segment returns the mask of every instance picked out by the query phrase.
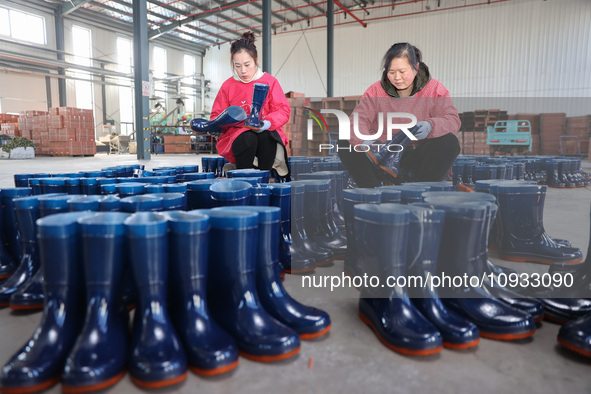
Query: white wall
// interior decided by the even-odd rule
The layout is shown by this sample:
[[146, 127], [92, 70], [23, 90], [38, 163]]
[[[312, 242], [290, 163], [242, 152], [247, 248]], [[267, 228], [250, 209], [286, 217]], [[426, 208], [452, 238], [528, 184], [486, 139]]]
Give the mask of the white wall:
[[[0, 70], [0, 99], [2, 112], [17, 112], [23, 110], [48, 110], [45, 77]], [[101, 60], [117, 62], [116, 43], [117, 37], [123, 37], [132, 40], [131, 34], [127, 35], [101, 28], [71, 19], [64, 18], [65, 52], [73, 53], [72, 42], [72, 26], [76, 25], [91, 30], [92, 48], [92, 57], [99, 60], [91, 65], [99, 68]], [[97, 128], [102, 128], [103, 112], [109, 120], [114, 120], [118, 126], [120, 121], [119, 112], [119, 87], [106, 85], [106, 108], [102, 108], [102, 87], [97, 82], [94, 86], [94, 104], [95, 124]], [[17, 6], [11, 3], [5, 7], [18, 9], [45, 17], [47, 42], [46, 48], [56, 49], [54, 14], [33, 7]], [[167, 49], [167, 68], [169, 74], [178, 75], [184, 75], [184, 51], [157, 42], [156, 45]], [[17, 45], [0, 43], [0, 49], [9, 50], [13, 52], [42, 56], [55, 59], [56, 57], [49, 52], [37, 50], [33, 47], [25, 48]], [[67, 106], [76, 106], [76, 94], [74, 80], [67, 80], [66, 87]], [[57, 78], [51, 78], [52, 106], [59, 107], [59, 99]], [[196, 53], [190, 53], [196, 57], [196, 72], [201, 74], [201, 56]], [[175, 99], [170, 99], [166, 107], [172, 109], [175, 105]], [[106, 65], [107, 69], [117, 71], [117, 65]], [[152, 59], [152, 50], [154, 43], [150, 42], [150, 64]], [[198, 109], [200, 107], [199, 95], [196, 96]], [[65, 60], [72, 62], [73, 58], [67, 56]], [[95, 77], [96, 82], [100, 79]]]
[[[507, 2], [368, 22], [367, 29], [356, 23], [335, 27], [334, 72], [334, 96], [360, 95], [381, 76], [381, 60], [387, 49], [395, 42], [408, 41], [420, 48], [434, 78], [440, 80], [449, 90], [453, 97], [529, 97], [591, 97], [591, 3], [587, 0], [513, 0]], [[302, 92], [311, 97], [326, 97], [326, 33], [325, 29], [272, 35], [272, 74], [277, 77], [284, 90]], [[206, 78], [212, 79], [212, 90], [218, 89], [216, 84], [230, 76], [228, 43], [220, 50], [216, 47], [208, 50], [204, 59], [206, 63]], [[533, 112], [543, 101], [547, 107], [565, 107], [569, 116], [591, 113], [589, 99], [577, 101], [560, 99], [553, 102], [534, 100], [512, 100], [515, 112], [527, 109]], [[479, 108], [501, 108], [503, 100], [496, 100], [497, 107], [484, 107], [480, 99], [460, 100], [465, 110]], [[563, 112], [543, 109], [538, 112]]]

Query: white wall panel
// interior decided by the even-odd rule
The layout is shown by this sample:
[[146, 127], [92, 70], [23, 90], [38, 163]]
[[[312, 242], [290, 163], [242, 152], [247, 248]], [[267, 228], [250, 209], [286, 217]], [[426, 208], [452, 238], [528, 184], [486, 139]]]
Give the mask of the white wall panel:
[[[507, 2], [373, 21], [365, 28], [358, 24], [349, 24], [335, 27], [334, 78], [334, 96], [359, 95], [381, 76], [381, 60], [388, 47], [396, 42], [408, 41], [420, 48], [433, 77], [441, 81], [454, 97], [591, 97], [591, 2], [587, 0], [512, 0]], [[303, 32], [299, 31], [272, 36], [272, 71], [286, 92], [292, 90], [318, 97], [326, 96], [326, 29], [316, 29]], [[212, 52], [222, 52], [216, 48], [207, 50], [206, 70], [227, 70], [221, 81], [230, 76], [228, 68], [229, 54], [218, 59]], [[590, 112], [587, 99], [568, 106], [568, 116]], [[481, 104], [481, 100], [460, 100], [465, 106]], [[206, 72], [206, 78], [211, 79], [214, 91], [218, 80]], [[523, 108], [532, 108], [532, 103], [523, 100]], [[519, 100], [511, 100], [515, 105], [519, 105]]]

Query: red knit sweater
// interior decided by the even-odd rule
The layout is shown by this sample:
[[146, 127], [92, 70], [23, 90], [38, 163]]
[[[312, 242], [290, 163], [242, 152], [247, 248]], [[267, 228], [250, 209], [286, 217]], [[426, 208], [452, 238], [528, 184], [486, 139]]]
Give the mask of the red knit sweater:
[[[246, 83], [230, 78], [223, 83], [216, 97], [212, 108], [211, 119], [216, 117], [229, 106], [233, 105], [242, 107], [248, 116], [250, 113], [253, 93], [254, 83], [262, 83], [270, 86], [269, 92], [261, 110], [260, 120], [267, 120], [271, 122], [270, 130], [276, 130], [279, 134], [284, 144], [287, 145], [288, 140], [283, 131], [283, 125], [289, 121], [290, 113], [290, 106], [280, 85], [276, 78], [265, 72], [259, 79]], [[249, 130], [243, 127], [243, 121], [227, 129], [218, 137], [217, 144], [218, 153], [234, 164], [235, 160], [232, 151], [232, 144], [237, 137], [243, 132]]]
[[[375, 134], [379, 129], [378, 113], [383, 113], [383, 131], [380, 139], [381, 143], [386, 141], [387, 120], [386, 116], [387, 112], [412, 113], [417, 117], [417, 122], [424, 121], [430, 122], [432, 126], [432, 131], [426, 138], [436, 138], [448, 133], [456, 133], [460, 127], [460, 121], [457, 110], [454, 106], [447, 89], [438, 81], [434, 79], [430, 79], [425, 86], [411, 97], [397, 98], [389, 96], [382, 87], [379, 81], [370, 86], [365, 92], [350, 117], [351, 126], [353, 127], [353, 113], [358, 113], [358, 129], [361, 134]], [[355, 136], [352, 128], [350, 143], [354, 145], [364, 142]], [[410, 119], [398, 119], [397, 123], [408, 124]], [[394, 130], [394, 134], [399, 130]]]

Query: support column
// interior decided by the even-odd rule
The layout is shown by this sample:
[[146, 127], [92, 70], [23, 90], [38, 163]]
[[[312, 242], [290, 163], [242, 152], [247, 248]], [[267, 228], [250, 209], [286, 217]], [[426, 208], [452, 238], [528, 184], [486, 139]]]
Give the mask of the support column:
[[262, 3], [263, 7], [262, 11], [263, 17], [262, 31], [263, 43], [263, 71], [271, 74], [271, 14], [272, 16], [271, 7], [271, 0], [263, 0]]
[[327, 97], [333, 97], [333, 79], [334, 57], [334, 0], [327, 0], [327, 12], [326, 10], [327, 16]]
[[[65, 57], [63, 53], [65, 50], [64, 25], [63, 18], [57, 10], [54, 12], [55, 28], [56, 42], [57, 56], [57, 60], [65, 61]], [[65, 78], [58, 78], [58, 84], [59, 106], [62, 107], [67, 107], [66, 90], [66, 82]], [[63, 67], [58, 67], [58, 74], [65, 77], [65, 71]]]
[[134, 53], [134, 86], [135, 108], [135, 125], [137, 145], [137, 160], [151, 160], [151, 147], [149, 123], [149, 54], [148, 35], [147, 12], [147, 2], [143, 0], [133, 0], [133, 31]]

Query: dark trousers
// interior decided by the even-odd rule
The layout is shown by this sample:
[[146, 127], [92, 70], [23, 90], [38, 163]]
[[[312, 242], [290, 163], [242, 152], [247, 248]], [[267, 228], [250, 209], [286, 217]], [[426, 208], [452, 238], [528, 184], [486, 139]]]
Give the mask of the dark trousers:
[[[420, 146], [407, 146], [402, 155], [399, 182], [440, 181], [444, 179], [451, 166], [460, 152], [460, 148], [458, 140], [454, 134], [449, 133], [440, 137], [424, 140]], [[367, 158], [364, 152], [357, 152], [352, 149], [350, 153], [348, 149], [350, 146], [349, 142], [340, 140], [338, 144], [340, 158], [350, 175], [360, 188], [371, 188], [379, 186], [391, 178], [383, 176], [381, 171]]]
[[253, 131], [243, 131], [234, 141], [232, 145], [232, 152], [234, 156], [237, 169], [244, 169], [253, 168], [253, 161], [256, 156], [258, 159], [258, 168], [262, 170], [271, 170], [276, 156], [277, 141], [274, 137], [273, 133], [278, 134], [274, 131], [264, 131], [260, 133], [256, 133]]

